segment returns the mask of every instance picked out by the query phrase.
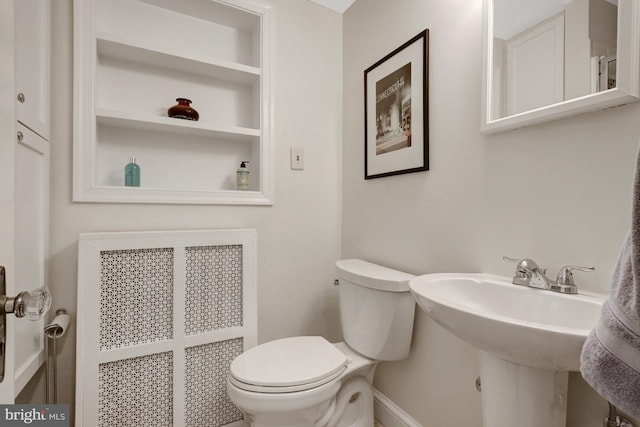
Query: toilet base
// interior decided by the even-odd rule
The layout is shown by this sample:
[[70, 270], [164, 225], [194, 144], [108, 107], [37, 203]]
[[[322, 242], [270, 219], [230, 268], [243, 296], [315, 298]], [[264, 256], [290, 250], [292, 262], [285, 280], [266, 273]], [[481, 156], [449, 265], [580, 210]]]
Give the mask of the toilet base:
[[244, 412], [252, 427], [373, 427], [373, 395], [370, 381], [362, 376], [355, 376], [347, 380], [337, 391], [338, 383], [331, 397], [325, 399], [321, 402], [309, 407], [290, 410], [283, 409], [279, 410], [270, 410], [264, 406], [262, 411], [254, 410], [238, 405], [240, 409]]
[[[342, 386], [335, 399], [335, 409], [329, 420], [326, 427], [371, 427], [374, 423], [373, 394], [370, 382], [363, 377], [358, 376], [349, 380]], [[318, 424], [319, 427], [323, 424]]]
[[253, 414], [245, 414], [251, 427], [317, 427], [316, 420], [320, 419], [329, 408], [331, 402], [325, 402], [319, 406], [296, 411], [286, 412], [281, 413], [277, 412], [265, 412]]

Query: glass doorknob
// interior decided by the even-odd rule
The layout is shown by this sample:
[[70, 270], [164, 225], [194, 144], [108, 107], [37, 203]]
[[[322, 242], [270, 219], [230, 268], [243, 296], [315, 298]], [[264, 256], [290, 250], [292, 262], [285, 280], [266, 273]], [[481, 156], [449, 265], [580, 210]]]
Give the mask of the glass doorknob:
[[52, 300], [50, 292], [46, 286], [40, 287], [30, 292], [21, 292], [15, 297], [8, 297], [6, 294], [6, 272], [4, 267], [0, 265], [0, 384], [5, 376], [5, 354], [7, 354], [6, 317], [6, 313], [14, 313], [17, 318], [26, 317], [30, 320], [35, 321], [41, 319], [47, 312], [51, 306]]
[[52, 299], [51, 294], [47, 287], [43, 286], [28, 293], [25, 306], [26, 312], [26, 317], [30, 320], [35, 321], [43, 318], [50, 308], [52, 303]]
[[46, 314], [50, 307], [52, 300], [50, 292], [47, 287], [43, 286], [28, 292], [27, 291], [19, 293], [16, 297], [12, 298], [5, 295], [0, 296], [0, 312], [9, 313], [14, 313], [16, 317], [20, 318], [25, 317], [30, 320], [35, 321], [40, 319]]

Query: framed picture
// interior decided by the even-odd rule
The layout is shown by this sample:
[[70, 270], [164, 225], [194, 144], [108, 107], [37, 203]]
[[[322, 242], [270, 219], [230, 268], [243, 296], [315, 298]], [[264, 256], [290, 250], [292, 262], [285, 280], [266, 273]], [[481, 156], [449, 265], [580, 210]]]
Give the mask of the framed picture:
[[369, 179], [428, 170], [428, 47], [429, 29], [425, 30], [380, 60], [364, 71], [365, 93], [365, 179]]

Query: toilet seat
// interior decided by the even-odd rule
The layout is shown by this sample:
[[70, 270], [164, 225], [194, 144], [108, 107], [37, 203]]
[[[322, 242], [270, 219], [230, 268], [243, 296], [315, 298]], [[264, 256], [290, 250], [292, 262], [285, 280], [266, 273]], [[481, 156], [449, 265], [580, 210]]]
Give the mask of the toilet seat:
[[309, 390], [328, 383], [340, 377], [346, 369], [350, 360], [346, 355], [322, 337], [316, 336], [286, 338], [265, 343], [252, 348], [238, 356], [231, 364], [230, 369], [229, 381], [235, 386], [244, 390], [262, 393], [286, 393]]

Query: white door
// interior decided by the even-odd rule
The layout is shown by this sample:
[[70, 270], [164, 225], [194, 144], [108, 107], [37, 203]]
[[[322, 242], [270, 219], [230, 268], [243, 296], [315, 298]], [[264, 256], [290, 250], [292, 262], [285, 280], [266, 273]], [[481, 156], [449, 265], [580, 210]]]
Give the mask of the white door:
[[[16, 94], [21, 91], [19, 86], [31, 89], [33, 85], [41, 97], [33, 97], [31, 105], [38, 111], [48, 111], [48, 106], [33, 105], [37, 102], [48, 104], [48, 64], [48, 52], [43, 53], [41, 47], [29, 48], [28, 43], [18, 42], [24, 36], [15, 33], [31, 32], [48, 34], [49, 26], [43, 24], [43, 16], [49, 16], [49, 5], [47, 1], [30, 2], [30, 8], [16, 7], [21, 1], [0, 1], [0, 266], [4, 266], [5, 294], [12, 297], [23, 291], [30, 291], [45, 284], [45, 262], [47, 241], [48, 213], [49, 142], [33, 130], [38, 129], [39, 134], [48, 134], [48, 130], [23, 117], [22, 124], [18, 122], [21, 103]], [[7, 314], [6, 319], [6, 336], [0, 351], [5, 354], [3, 379], [0, 383], [0, 403], [12, 403], [22, 389], [44, 362], [44, 347], [43, 320], [32, 322]], [[26, 68], [38, 68], [43, 76], [37, 83], [28, 83], [16, 76], [26, 74]], [[30, 25], [23, 15], [27, 15], [36, 21]]]
[[[16, 124], [13, 99], [14, 89], [14, 44], [13, 1], [1, 1], [0, 6], [0, 264], [6, 268], [6, 275], [7, 291], [10, 296], [15, 291], [13, 270], [14, 260], [14, 214], [15, 210], [14, 195], [14, 154], [15, 128]], [[14, 403], [14, 355], [12, 351], [6, 352], [4, 380], [0, 384], [0, 404]], [[15, 342], [13, 329], [14, 319], [7, 315], [7, 343]]]

